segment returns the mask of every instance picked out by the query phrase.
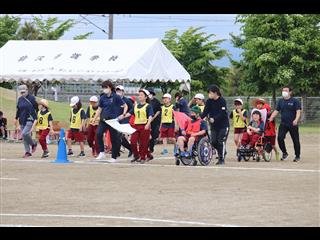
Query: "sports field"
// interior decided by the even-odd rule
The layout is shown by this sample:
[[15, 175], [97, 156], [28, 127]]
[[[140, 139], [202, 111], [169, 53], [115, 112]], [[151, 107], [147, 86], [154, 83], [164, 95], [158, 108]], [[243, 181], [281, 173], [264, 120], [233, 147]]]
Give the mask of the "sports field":
[[[86, 158], [71, 157], [74, 163], [62, 165], [50, 163], [55, 157], [57, 149], [55, 145], [50, 145], [51, 155], [50, 159], [42, 160], [40, 148], [30, 159], [22, 159], [23, 144], [1, 143], [1, 226], [320, 226], [319, 214], [320, 204], [319, 193], [320, 189], [319, 178], [320, 141], [319, 134], [301, 133], [302, 157], [301, 162], [293, 163], [293, 147], [289, 135], [286, 140], [290, 158], [284, 162], [273, 160], [269, 162], [236, 162], [231, 133], [228, 142], [228, 153], [225, 166], [217, 167], [212, 164], [206, 167], [198, 166], [175, 166], [174, 159], [170, 156], [160, 156], [161, 145], [157, 145], [157, 153], [155, 159], [145, 164], [131, 164], [125, 152], [118, 163], [113, 164], [93, 162], [90, 156], [90, 149], [86, 146]], [[79, 153], [79, 146], [74, 146], [75, 155]]]

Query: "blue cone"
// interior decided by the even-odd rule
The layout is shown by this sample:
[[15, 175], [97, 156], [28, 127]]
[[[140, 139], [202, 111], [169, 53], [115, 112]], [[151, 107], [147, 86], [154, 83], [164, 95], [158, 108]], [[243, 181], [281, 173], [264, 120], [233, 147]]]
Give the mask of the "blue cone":
[[63, 128], [60, 129], [60, 134], [58, 143], [58, 147], [57, 156], [56, 160], [53, 161], [53, 163], [70, 163], [73, 161], [69, 161], [67, 158], [67, 150], [65, 140], [65, 132]]

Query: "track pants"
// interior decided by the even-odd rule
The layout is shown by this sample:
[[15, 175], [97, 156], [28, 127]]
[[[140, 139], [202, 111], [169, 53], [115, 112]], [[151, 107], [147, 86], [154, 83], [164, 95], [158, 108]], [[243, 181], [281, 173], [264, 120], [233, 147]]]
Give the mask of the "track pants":
[[[134, 156], [137, 157], [139, 156], [141, 160], [146, 160], [146, 158], [149, 154], [148, 149], [149, 146], [150, 130], [145, 130], [145, 125], [143, 124], [139, 125], [135, 125], [133, 127], [137, 130], [131, 136], [131, 149], [133, 153]], [[138, 149], [138, 142], [139, 144], [139, 152]]]
[[39, 142], [41, 146], [43, 151], [47, 151], [48, 150], [47, 145], [46, 138], [50, 131], [50, 130], [48, 127], [47, 129], [41, 130], [39, 130]]
[[278, 131], [278, 143], [279, 147], [284, 154], [287, 154], [287, 150], [285, 144], [285, 139], [287, 132], [289, 132], [293, 142], [294, 146], [295, 155], [296, 157], [300, 157], [300, 146], [299, 135], [298, 126], [295, 126], [289, 127], [282, 124], [280, 124]]
[[93, 125], [89, 124], [87, 131], [88, 133], [87, 138], [88, 144], [90, 147], [91, 148], [97, 153], [99, 152], [99, 149], [97, 137], [97, 133], [98, 125]]
[[229, 127], [225, 128], [218, 129], [214, 129], [211, 125], [211, 142], [212, 146], [216, 149], [218, 153], [219, 161], [223, 162], [224, 160], [225, 155], [226, 151], [226, 143], [229, 131]]
[[151, 123], [151, 132], [150, 147], [149, 145], [150, 152], [154, 152], [154, 148], [156, 139], [159, 137], [159, 131], [160, 123], [158, 122], [153, 122], [155, 123]]
[[100, 121], [98, 126], [97, 133], [97, 137], [99, 149], [99, 153], [102, 152], [104, 152], [104, 143], [103, 139], [104, 137], [104, 133], [107, 131], [105, 130], [109, 130], [110, 134], [111, 141], [112, 145], [112, 158], [116, 159], [120, 150], [120, 145], [121, 145], [118, 131], [117, 131], [103, 121]]

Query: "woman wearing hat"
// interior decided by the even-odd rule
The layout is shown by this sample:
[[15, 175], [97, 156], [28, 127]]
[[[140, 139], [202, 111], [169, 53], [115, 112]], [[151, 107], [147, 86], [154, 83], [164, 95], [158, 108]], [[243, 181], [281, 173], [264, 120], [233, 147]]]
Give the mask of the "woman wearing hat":
[[52, 121], [53, 121], [52, 115], [48, 108], [49, 107], [48, 102], [46, 99], [41, 99], [38, 103], [39, 110], [38, 112], [37, 119], [34, 123], [38, 132], [38, 134], [39, 142], [41, 146], [43, 151], [42, 158], [45, 158], [49, 156], [49, 153], [47, 145], [46, 138], [47, 137], [49, 133], [53, 135], [54, 133]]
[[[38, 105], [34, 96], [30, 95], [28, 92], [27, 86], [25, 85], [21, 85], [18, 87], [18, 91], [21, 95], [18, 99], [16, 116], [13, 124], [17, 126], [17, 121], [19, 121], [19, 123], [21, 130], [24, 145], [25, 151], [23, 158], [26, 158], [32, 156], [31, 152], [33, 153], [36, 151], [37, 143], [32, 139], [31, 132], [34, 125], [34, 121], [36, 121], [37, 117]], [[31, 150], [30, 152], [30, 148], [31, 146]]]
[[234, 134], [234, 141], [237, 148], [237, 156], [239, 159], [238, 149], [239, 149], [243, 133], [246, 132], [246, 128], [249, 122], [248, 119], [249, 121], [247, 110], [242, 108], [243, 107], [243, 103], [242, 99], [238, 98], [234, 100], [234, 103], [235, 109], [231, 112], [229, 117], [233, 120]]
[[[131, 149], [133, 153], [134, 158], [131, 162], [139, 161], [143, 164], [147, 160], [153, 159], [153, 157], [148, 150], [150, 138], [151, 123], [153, 115], [154, 115], [152, 107], [149, 103], [149, 91], [145, 89], [140, 89], [138, 99], [139, 103], [135, 105], [134, 110], [134, 114], [135, 118], [133, 127], [137, 130], [131, 135]], [[139, 152], [138, 149], [138, 143], [139, 145]]]

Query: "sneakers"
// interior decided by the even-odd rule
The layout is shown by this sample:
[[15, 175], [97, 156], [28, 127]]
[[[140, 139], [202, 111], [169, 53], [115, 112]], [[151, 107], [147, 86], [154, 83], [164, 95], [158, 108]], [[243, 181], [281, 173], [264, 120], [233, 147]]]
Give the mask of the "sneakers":
[[33, 146], [32, 144], [32, 153], [34, 153], [35, 152], [37, 147], [37, 143], [36, 142]]
[[288, 154], [287, 153], [283, 153], [281, 160], [282, 161], [287, 160], [288, 156]]
[[116, 163], [118, 161], [116, 159], [112, 158], [111, 159], [106, 161], [106, 162], [111, 163]]
[[141, 158], [138, 156], [134, 156], [134, 157], [131, 161], [131, 163], [138, 162], [138, 160]]
[[129, 151], [128, 156], [129, 159], [133, 154], [132, 151]]
[[142, 164], [143, 164], [147, 161], [145, 159], [141, 159], [140, 162]]
[[104, 152], [100, 152], [98, 156], [97, 155], [96, 160], [105, 160], [106, 157]]
[[73, 149], [69, 149], [67, 155], [70, 156], [74, 156], [74, 154], [72, 150]]
[[300, 157], [298, 157], [296, 156], [293, 161], [294, 162], [296, 162], [300, 161]]
[[153, 154], [152, 156], [151, 154], [147, 156], [147, 161], [150, 161], [154, 159]]
[[23, 157], [23, 158], [27, 158], [32, 156], [32, 154], [28, 152], [26, 152], [24, 156]]
[[215, 165], [224, 165], [225, 164], [223, 160], [219, 160]]
[[181, 157], [189, 157], [189, 152], [182, 151], [180, 154]]
[[168, 150], [167, 149], [163, 149], [163, 152], [162, 150], [161, 155], [167, 155], [168, 154]]
[[41, 158], [45, 158], [49, 157], [49, 152], [48, 151], [44, 151], [41, 157]]
[[85, 154], [82, 150], [78, 156], [79, 157], [85, 157]]

